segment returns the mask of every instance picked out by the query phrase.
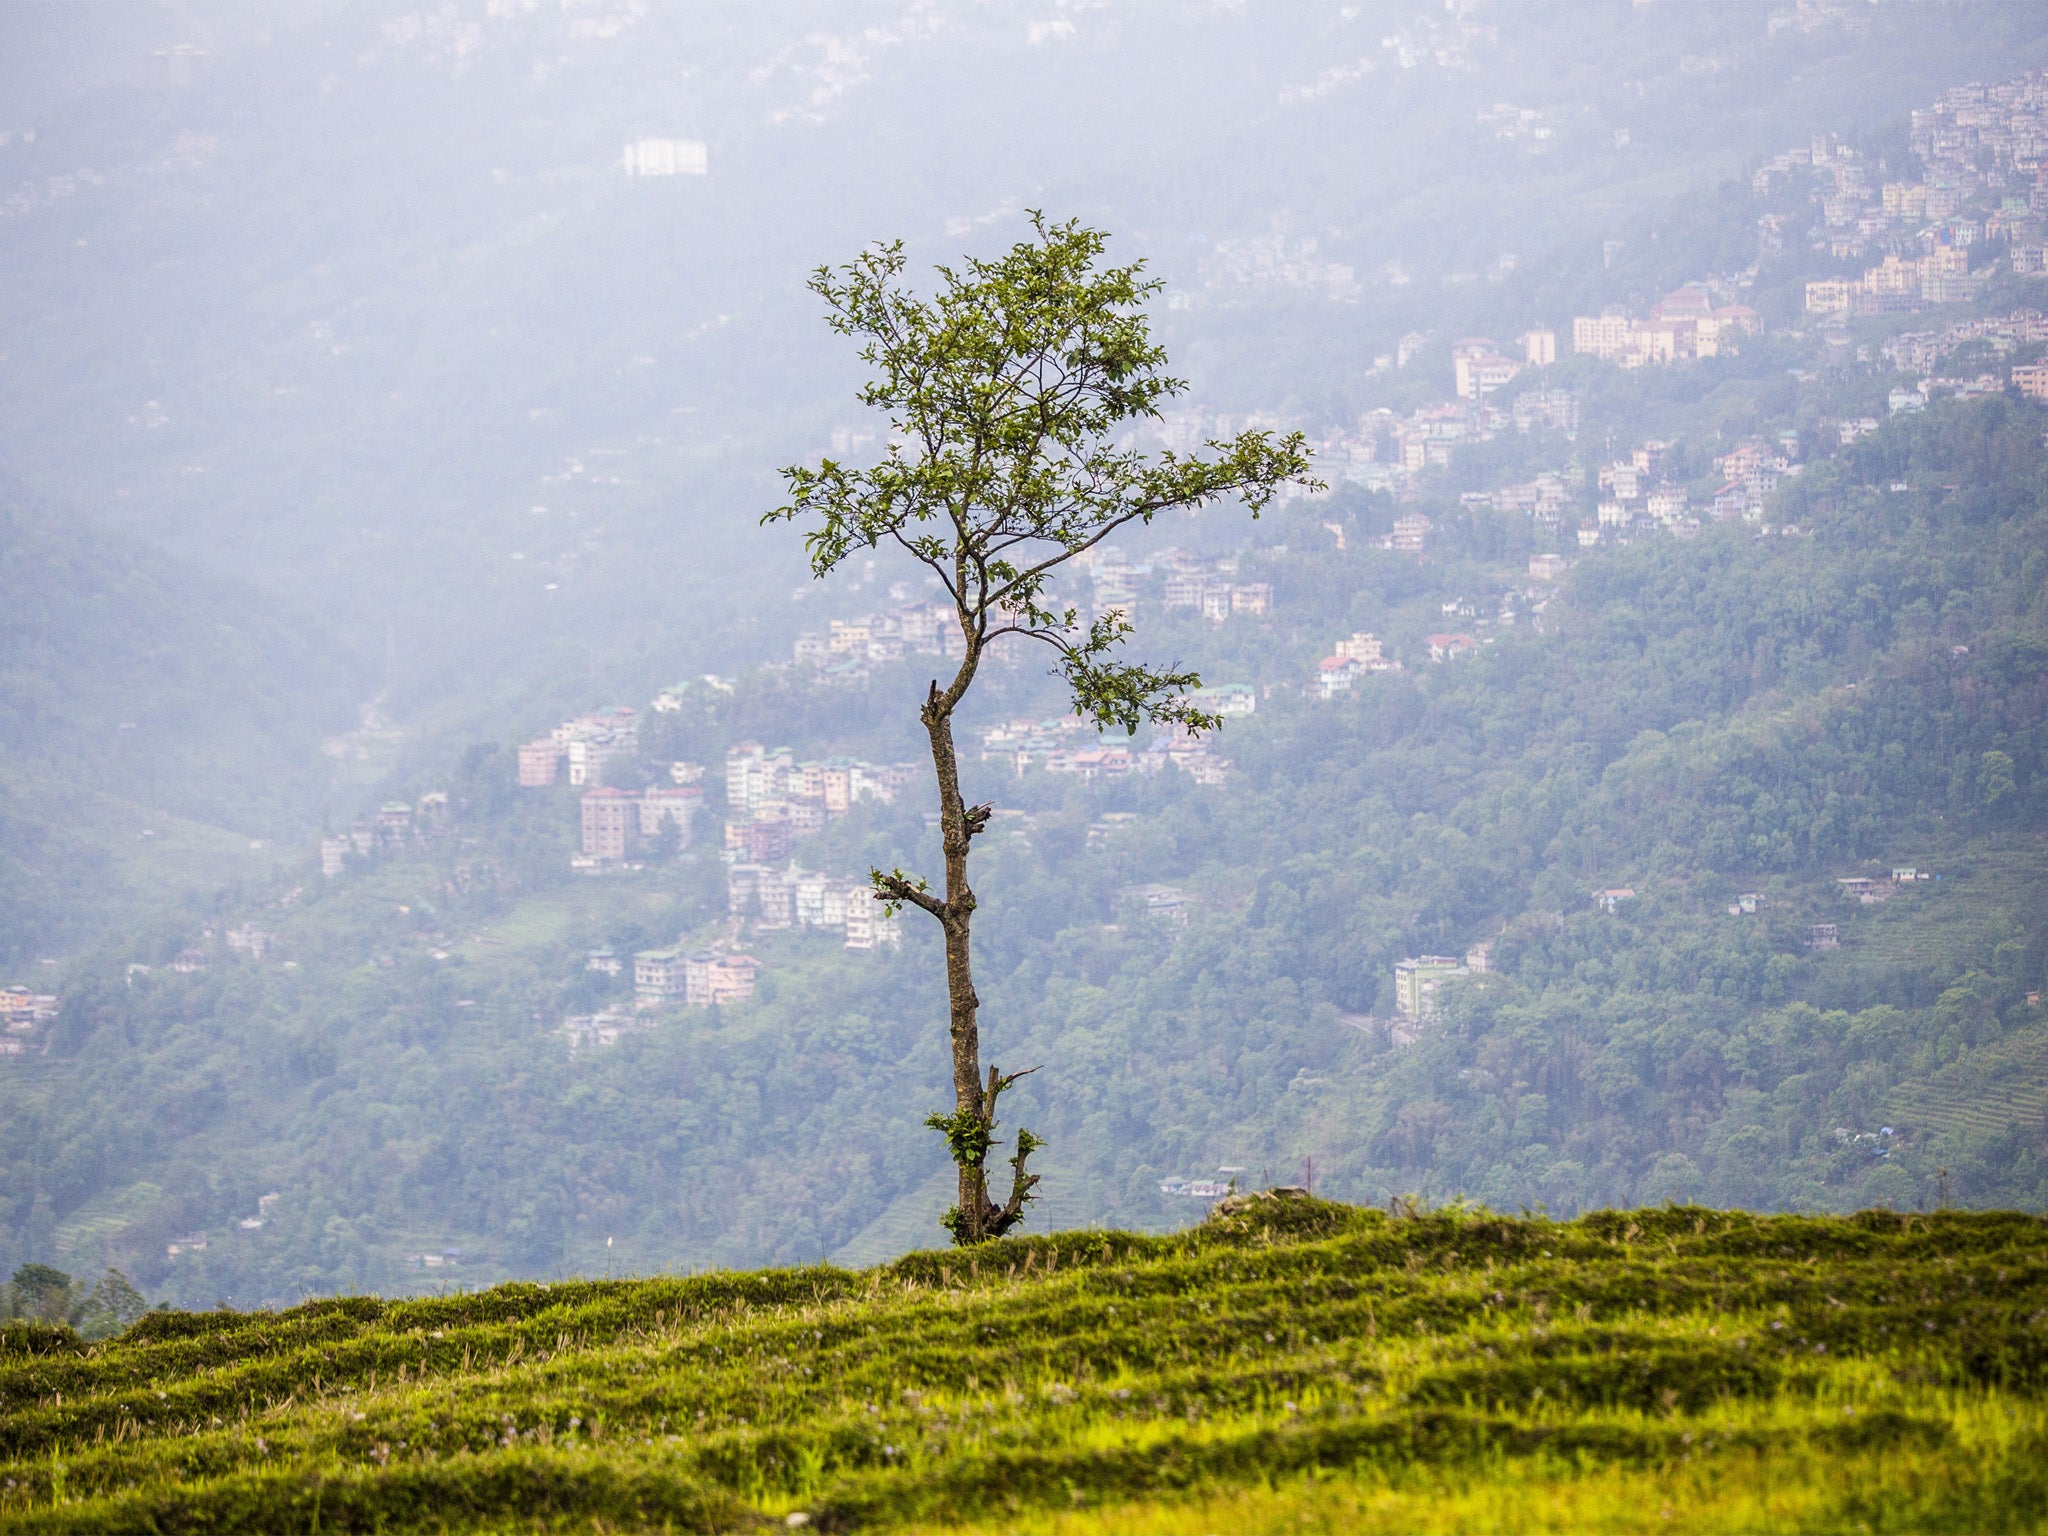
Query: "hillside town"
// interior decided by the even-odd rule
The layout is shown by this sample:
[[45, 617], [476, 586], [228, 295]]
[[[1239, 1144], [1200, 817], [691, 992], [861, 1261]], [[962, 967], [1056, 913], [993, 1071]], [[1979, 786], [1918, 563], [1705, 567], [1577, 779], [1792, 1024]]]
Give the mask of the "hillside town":
[[[1531, 439], [1500, 483], [1457, 492], [1457, 508], [1522, 515], [1574, 554], [1654, 536], [1689, 538], [1720, 521], [1766, 527], [1773, 498], [1807, 469], [1799, 430], [1757, 430], [1705, 450], [1656, 438], [1582, 446], [1587, 362], [1629, 369], [1709, 363], [1764, 335], [1761, 317], [1744, 299], [1758, 268], [1687, 282], [1654, 300], [1527, 326], [1509, 340], [1408, 331], [1372, 362], [1368, 378], [1442, 368], [1443, 399], [1362, 411], [1314, 439], [1327, 478], [1391, 498], [1396, 508], [1369, 534], [1347, 519], [1324, 522], [1340, 552], [1362, 538], [1388, 554], [1429, 563], [1440, 544], [1442, 509], [1415, 506], [1482, 446]], [[2031, 73], [2005, 85], [1959, 87], [1913, 115], [1910, 177], [1825, 132], [1755, 169], [1760, 252], [1802, 237], [1842, 271], [1804, 281], [1803, 308], [1831, 360], [1903, 376], [1884, 405], [1892, 416], [2003, 389], [2048, 400], [2048, 317], [2034, 307], [1958, 318], [1857, 342], [1852, 322], [1973, 302], [1994, 274], [2044, 268], [2048, 78]], [[696, 691], [731, 695], [738, 684], [709, 674], [659, 690], [644, 715], [625, 704], [571, 717], [516, 749], [521, 790], [577, 790], [575, 871], [594, 876], [632, 872], [698, 847], [709, 824], [723, 869], [729, 939], [716, 948], [641, 951], [631, 958], [638, 1006], [710, 1005], [749, 997], [761, 962], [735, 951], [740, 935], [819, 931], [857, 953], [897, 945], [901, 931], [859, 878], [807, 868], [800, 849], [863, 801], [891, 805], [929, 772], [923, 763], [798, 756], [795, 748], [741, 741], [725, 753], [722, 809], [703, 765], [641, 763], [642, 720], [686, 709]], [[1070, 567], [1071, 598], [1081, 618], [1114, 613], [1271, 635], [1286, 627], [1273, 551], [1237, 554], [1166, 545], [1138, 552], [1111, 543], [1085, 550]], [[1305, 681], [1212, 683], [1195, 701], [1223, 719], [1254, 715], [1276, 687], [1326, 703], [1349, 697], [1371, 676], [1461, 662], [1519, 622], [1541, 619], [1571, 554], [1528, 554], [1527, 579], [1442, 603], [1442, 627], [1390, 636], [1361, 629], [1333, 642]], [[1215, 737], [1159, 729], [1144, 746], [1106, 740], [1082, 717], [1019, 717], [977, 728], [979, 759], [1019, 781], [1041, 775], [1103, 786], [1177, 767], [1201, 786], [1227, 783], [1231, 766]], [[958, 659], [964, 649], [955, 609], [896, 582], [884, 602], [798, 630], [779, 671], [855, 688], [906, 658]], [[1277, 229], [1268, 236], [1216, 242], [1203, 258], [1204, 292], [1264, 285], [1314, 289], [1342, 302], [1358, 293], [1359, 274], [1323, 258], [1314, 238]], [[430, 845], [446, 827], [447, 796], [384, 803], [320, 843], [321, 872], [330, 879], [385, 855]], [[1175, 451], [1281, 422], [1260, 410], [1226, 414], [1185, 403], [1163, 413], [1152, 430]], [[1440, 980], [1482, 967], [1422, 955], [1397, 975], [1405, 1017], [1422, 1018]], [[1502, 107], [1484, 119], [1501, 139], [1543, 144], [1555, 128], [1543, 115]], [[641, 1015], [596, 1013], [572, 1019], [581, 1045], [607, 1044]], [[1844, 447], [1879, 429], [1879, 415], [1851, 413], [1818, 424], [1825, 440]], [[874, 448], [873, 431], [837, 428], [835, 453]], [[1813, 224], [1782, 211], [1804, 194]]]

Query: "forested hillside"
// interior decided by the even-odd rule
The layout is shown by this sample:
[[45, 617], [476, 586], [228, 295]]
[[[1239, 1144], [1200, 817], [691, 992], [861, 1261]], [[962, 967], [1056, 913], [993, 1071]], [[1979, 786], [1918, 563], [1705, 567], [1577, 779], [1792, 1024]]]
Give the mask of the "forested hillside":
[[[1374, 1202], [1405, 1191], [1562, 1213], [1671, 1198], [1813, 1210], [2048, 1204], [2041, 1145], [2048, 854], [2048, 594], [2041, 407], [2006, 397], [1938, 406], [1807, 465], [1764, 522], [1583, 552], [1554, 591], [1532, 601], [1525, 518], [1444, 505], [1425, 558], [1378, 547], [1391, 509], [1362, 495], [1298, 504], [1254, 527], [1240, 566], [1274, 585], [1275, 621], [1218, 628], [1169, 616], [1143, 642], [1220, 680], [1279, 679], [1220, 739], [1230, 776], [1208, 787], [1175, 770], [1096, 784], [969, 763], [969, 790], [1002, 810], [977, 880], [985, 911], [978, 977], [997, 1061], [1042, 1068], [1017, 1089], [1016, 1120], [1048, 1139], [1041, 1223], [1177, 1227], [1204, 1207], [1161, 1187], [1232, 1164], [1248, 1182], [1314, 1177], [1319, 1192]], [[512, 1273], [883, 1256], [934, 1239], [944, 1152], [920, 1123], [942, 1094], [933, 936], [908, 923], [903, 951], [854, 954], [807, 932], [752, 935], [762, 981], [748, 1004], [672, 1011], [611, 1047], [572, 1055], [558, 1025], [625, 986], [583, 965], [592, 945], [627, 951], [725, 931], [723, 867], [706, 847], [600, 879], [571, 875], [575, 792], [516, 790], [508, 748], [486, 743], [408, 791], [449, 794], [425, 841], [328, 881], [303, 870], [215, 909], [132, 934], [76, 970], [45, 1054], [0, 1060], [16, 1110], [2, 1124], [8, 1259], [122, 1266], [158, 1295], [249, 1302]], [[855, 695], [767, 671], [650, 722], [646, 755], [713, 758], [747, 735], [899, 755], [920, 676], [912, 660]], [[916, 799], [861, 805], [805, 848], [811, 868], [919, 867], [930, 839]], [[1329, 701], [1299, 685], [1331, 638], [1370, 625], [1410, 660]], [[1396, 1016], [1394, 962], [1490, 945], [1485, 971], [1451, 981], [1420, 1025]], [[1522, 612], [1469, 655], [1433, 664], [1420, 644], [1446, 604], [1505, 600]], [[999, 677], [990, 717], [1041, 707], [1046, 683], [1027, 665]], [[1149, 881], [1184, 890], [1186, 926], [1149, 916], [1122, 893]], [[1867, 903], [1837, 884], [1905, 865], [1934, 876]], [[262, 956], [230, 952], [200, 930], [256, 922], [274, 941]]]

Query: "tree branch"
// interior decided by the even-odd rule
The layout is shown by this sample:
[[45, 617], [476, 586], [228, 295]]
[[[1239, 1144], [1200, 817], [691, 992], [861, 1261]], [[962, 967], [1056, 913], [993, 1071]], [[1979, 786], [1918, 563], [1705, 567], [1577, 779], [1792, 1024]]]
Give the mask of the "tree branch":
[[871, 868], [869, 876], [875, 899], [883, 903], [886, 909], [892, 913], [899, 906], [906, 903], [918, 906], [943, 922], [947, 914], [946, 902], [929, 893], [924, 881], [907, 876], [899, 869], [886, 874], [876, 868]]

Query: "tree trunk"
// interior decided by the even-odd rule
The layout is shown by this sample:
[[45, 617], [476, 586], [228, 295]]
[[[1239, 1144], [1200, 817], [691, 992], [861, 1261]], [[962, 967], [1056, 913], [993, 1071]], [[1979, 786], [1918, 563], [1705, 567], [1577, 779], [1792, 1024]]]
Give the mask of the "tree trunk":
[[[956, 1110], [970, 1112], [978, 1120], [986, 1118], [978, 1036], [978, 997], [972, 983], [970, 936], [976, 900], [968, 881], [967, 867], [971, 835], [960, 790], [951, 718], [959, 683], [942, 695], [934, 688], [923, 711], [939, 787], [944, 876], [944, 910], [940, 918], [944, 939]], [[964, 1242], [982, 1241], [988, 1202], [984, 1156], [958, 1162], [958, 1203]]]
[[927, 729], [940, 793], [945, 882], [942, 901], [920, 892], [908, 897], [932, 912], [941, 924], [944, 937], [956, 1107], [952, 1117], [934, 1117], [932, 1123], [945, 1133], [958, 1170], [958, 1202], [947, 1223], [956, 1241], [966, 1246], [1001, 1236], [1018, 1223], [1039, 1177], [1026, 1171], [1026, 1162], [1038, 1142], [1027, 1130], [1017, 1130], [1011, 1192], [1001, 1207], [989, 1198], [986, 1163], [995, 1132], [997, 1098], [1021, 1073], [1004, 1074], [990, 1067], [984, 1080], [979, 1047], [978, 998], [972, 982], [971, 929], [976, 900], [966, 874], [971, 841], [987, 820], [987, 807], [967, 808], [961, 795], [951, 721], [953, 711], [971, 681], [979, 658], [979, 647], [970, 639], [968, 653], [951, 687], [942, 692], [933, 681], [920, 715]]

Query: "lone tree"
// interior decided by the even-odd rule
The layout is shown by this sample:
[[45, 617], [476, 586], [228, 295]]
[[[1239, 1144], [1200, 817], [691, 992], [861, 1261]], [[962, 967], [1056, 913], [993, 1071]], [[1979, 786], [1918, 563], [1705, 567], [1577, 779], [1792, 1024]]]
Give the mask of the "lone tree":
[[1187, 387], [1165, 372], [1165, 351], [1152, 342], [1141, 304], [1162, 285], [1142, 277], [1143, 265], [1098, 266], [1107, 237], [1074, 221], [1054, 225], [1033, 212], [1033, 234], [999, 259], [937, 269], [938, 293], [923, 299], [904, 290], [902, 242], [875, 246], [841, 269], [818, 268], [808, 285], [827, 303], [831, 328], [860, 342], [859, 356], [875, 371], [859, 399], [889, 414], [892, 431], [885, 456], [869, 468], [827, 460], [782, 470], [790, 501], [762, 519], [802, 521], [813, 574], [822, 579], [853, 552], [892, 542], [935, 573], [954, 604], [964, 646], [954, 677], [943, 687], [933, 679], [920, 709], [938, 781], [944, 866], [943, 894], [901, 869], [870, 871], [874, 894], [891, 912], [908, 903], [930, 914], [942, 927], [956, 1107], [926, 1122], [943, 1133], [958, 1169], [958, 1203], [943, 1220], [959, 1245], [1001, 1237], [1019, 1222], [1039, 1177], [1026, 1168], [1039, 1139], [1019, 1129], [1008, 1196], [1000, 1205], [989, 1194], [986, 1164], [995, 1142], [997, 1097], [1025, 1073], [983, 1069], [969, 938], [977, 901], [967, 877], [971, 840], [986, 828], [993, 807], [963, 803], [952, 722], [993, 643], [1015, 636], [1049, 646], [1077, 714], [1133, 733], [1145, 718], [1201, 732], [1221, 724], [1189, 698], [1200, 677], [1112, 659], [1132, 626], [1114, 608], [1085, 622], [1046, 591], [1052, 572], [1126, 525], [1227, 497], [1241, 498], [1256, 516], [1286, 481], [1315, 487], [1302, 434], [1243, 433], [1193, 454], [1141, 455], [1115, 435]]

